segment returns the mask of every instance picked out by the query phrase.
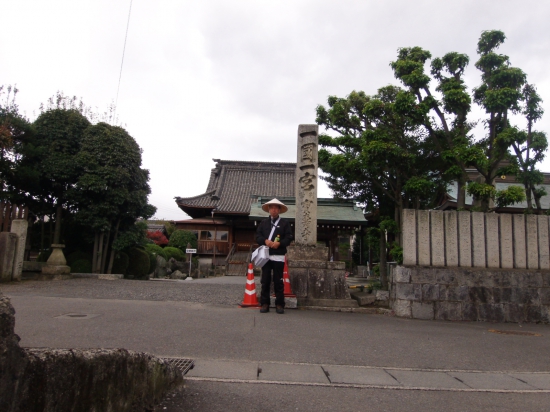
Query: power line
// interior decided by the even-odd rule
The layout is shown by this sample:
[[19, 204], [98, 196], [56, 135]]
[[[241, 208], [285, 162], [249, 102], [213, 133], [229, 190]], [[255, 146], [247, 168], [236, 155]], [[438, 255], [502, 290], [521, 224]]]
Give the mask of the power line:
[[114, 114], [116, 115], [119, 93], [122, 72], [125, 53], [126, 44], [127, 42], [127, 38], [130, 20], [132, 5], [133, 0], [130, 0], [130, 4], [127, 22], [127, 24], [124, 43], [122, 57], [121, 65], [120, 69], [119, 78], [117, 89], [116, 99], [115, 101]]

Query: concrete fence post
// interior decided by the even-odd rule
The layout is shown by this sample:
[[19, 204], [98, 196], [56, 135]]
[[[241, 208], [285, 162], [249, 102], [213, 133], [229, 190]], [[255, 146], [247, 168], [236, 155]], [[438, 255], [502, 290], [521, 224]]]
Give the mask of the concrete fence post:
[[501, 268], [511, 269], [514, 267], [513, 250], [513, 236], [512, 215], [508, 214], [500, 214], [499, 217], [500, 246], [500, 254]]
[[403, 212], [403, 265], [417, 265], [417, 245], [416, 222], [416, 211], [413, 209], [404, 209]]
[[458, 213], [458, 229], [459, 251], [459, 267], [472, 267], [472, 246], [471, 223], [471, 213], [468, 211], [462, 211]]
[[538, 234], [537, 215], [526, 215], [526, 232], [527, 254], [527, 269], [539, 269]]
[[443, 215], [443, 211], [435, 211], [430, 211], [430, 229], [431, 237], [430, 235], [431, 253], [431, 265], [440, 267], [445, 266], [445, 231]]
[[541, 270], [546, 270], [550, 269], [550, 247], [549, 243], [548, 216], [540, 215], [537, 218], [538, 227], [539, 259], [539, 266]]
[[444, 212], [444, 216], [445, 238], [444, 237], [446, 260], [446, 266], [455, 267], [459, 266], [458, 236], [457, 217], [457, 212], [453, 211]]
[[418, 256], [418, 265], [423, 266], [431, 266], [431, 261], [430, 230], [430, 212], [425, 210], [417, 210], [417, 216]]
[[520, 269], [524, 269], [527, 267], [526, 250], [525, 216], [522, 214], [520, 215], [513, 215], [512, 219], [513, 221], [513, 236], [514, 258], [514, 268]]
[[485, 229], [486, 243], [486, 251], [487, 255], [486, 259], [487, 263], [487, 267], [492, 268], [500, 268], [499, 237], [499, 218], [497, 214], [493, 213], [486, 213], [485, 216], [485, 223], [486, 231]]
[[12, 279], [15, 280], [20, 281], [22, 277], [22, 270], [27, 236], [28, 222], [26, 219], [16, 219], [12, 221], [11, 228], [11, 232], [16, 234], [18, 237], [15, 253]]
[[473, 267], [486, 267], [486, 255], [485, 232], [485, 214], [482, 212], [471, 212], [472, 232], [472, 243]]
[[17, 242], [17, 236], [15, 233], [5, 232], [0, 232], [0, 282], [11, 282], [13, 275], [13, 265]]

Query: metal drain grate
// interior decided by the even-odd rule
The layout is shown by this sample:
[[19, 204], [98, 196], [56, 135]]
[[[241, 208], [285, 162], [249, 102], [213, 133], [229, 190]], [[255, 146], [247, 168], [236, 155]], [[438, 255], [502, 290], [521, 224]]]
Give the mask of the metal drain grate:
[[529, 336], [537, 336], [539, 337], [543, 335], [533, 332], [519, 331], [503, 330], [489, 329], [488, 331], [492, 333], [499, 334], [508, 335]]
[[169, 363], [179, 369], [182, 373], [184, 375], [190, 370], [194, 368], [194, 360], [185, 358], [161, 358], [165, 361]]

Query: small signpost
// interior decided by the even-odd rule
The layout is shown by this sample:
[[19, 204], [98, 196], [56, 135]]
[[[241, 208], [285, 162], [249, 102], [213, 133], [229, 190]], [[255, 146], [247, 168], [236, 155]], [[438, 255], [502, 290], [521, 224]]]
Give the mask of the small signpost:
[[189, 242], [186, 249], [186, 253], [189, 254], [189, 276], [191, 276], [192, 264], [192, 254], [196, 254], [197, 253], [197, 249], [192, 249], [190, 244]]

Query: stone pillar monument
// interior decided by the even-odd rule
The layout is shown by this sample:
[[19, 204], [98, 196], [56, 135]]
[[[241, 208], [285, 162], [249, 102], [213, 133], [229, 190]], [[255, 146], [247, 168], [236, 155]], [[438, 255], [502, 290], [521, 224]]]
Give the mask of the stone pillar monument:
[[297, 148], [297, 160], [295, 190], [296, 198], [295, 241], [297, 245], [307, 245], [312, 246], [317, 244], [317, 200], [318, 172], [318, 125], [299, 125], [298, 131]]
[[345, 262], [329, 262], [328, 247], [317, 244], [317, 198], [318, 176], [318, 125], [309, 125], [299, 125], [297, 140], [297, 159], [295, 189], [296, 201], [295, 234], [295, 243], [287, 248], [287, 256], [289, 272], [292, 288], [298, 299], [298, 306], [356, 307], [358, 302], [351, 299], [347, 290], [345, 275]]

